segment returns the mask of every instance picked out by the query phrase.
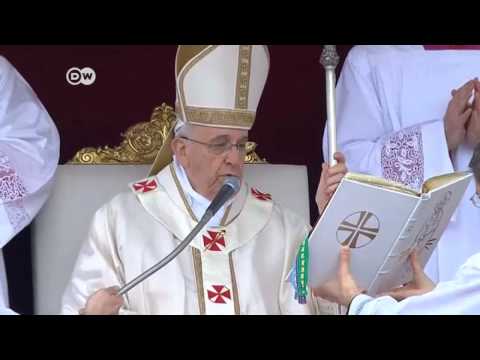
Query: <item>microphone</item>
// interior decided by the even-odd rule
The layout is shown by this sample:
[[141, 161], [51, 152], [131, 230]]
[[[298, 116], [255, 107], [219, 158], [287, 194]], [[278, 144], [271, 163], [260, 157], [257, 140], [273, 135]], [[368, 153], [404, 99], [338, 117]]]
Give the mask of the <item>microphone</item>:
[[240, 188], [240, 181], [238, 177], [232, 176], [227, 176], [224, 181], [223, 185], [205, 212], [200, 222], [204, 221], [208, 222], [218, 211], [235, 193], [237, 193]]
[[165, 266], [183, 251], [194, 238], [201, 231], [224, 204], [239, 191], [241, 183], [239, 178], [234, 176], [227, 176], [224, 181], [224, 183], [198, 223], [182, 242], [168, 255], [158, 263], [150, 268], [122, 287], [118, 292], [119, 296], [126, 293], [134, 287], [152, 275]]

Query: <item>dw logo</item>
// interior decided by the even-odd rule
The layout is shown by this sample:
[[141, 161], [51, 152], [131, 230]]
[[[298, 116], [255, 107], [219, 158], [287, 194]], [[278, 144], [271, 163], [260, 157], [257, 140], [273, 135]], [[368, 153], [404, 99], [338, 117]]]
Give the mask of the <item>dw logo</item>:
[[76, 67], [72, 67], [67, 71], [66, 75], [66, 79], [69, 84], [75, 86], [81, 84], [86, 85], [90, 85], [94, 83], [96, 78], [96, 74], [94, 70], [90, 67], [86, 67], [82, 69]]

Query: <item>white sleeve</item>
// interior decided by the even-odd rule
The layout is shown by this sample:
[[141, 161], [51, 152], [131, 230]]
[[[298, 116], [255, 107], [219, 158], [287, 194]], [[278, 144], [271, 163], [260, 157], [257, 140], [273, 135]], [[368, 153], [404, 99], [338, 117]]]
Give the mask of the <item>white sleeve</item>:
[[439, 283], [433, 291], [420, 296], [411, 297], [399, 302], [388, 296], [374, 298], [364, 295], [357, 296], [352, 302], [349, 309], [349, 314], [354, 315], [371, 315], [375, 314], [384, 315], [420, 315], [424, 314], [439, 315], [453, 315], [480, 314], [480, 253], [469, 259], [461, 268], [457, 273], [455, 278], [451, 281]]
[[[120, 287], [125, 284], [124, 277], [123, 265], [118, 255], [116, 243], [113, 233], [109, 224], [109, 210], [107, 205], [98, 210], [95, 216], [86, 242], [82, 248], [76, 262], [70, 282], [63, 296], [62, 303], [62, 314], [75, 315], [84, 307], [88, 298], [95, 292], [100, 289], [115, 286]], [[134, 313], [128, 309], [128, 300], [126, 300], [125, 308], [120, 310], [120, 314]]]
[[17, 315], [19, 314], [15, 312], [10, 309], [11, 308], [0, 307], [0, 315]]
[[59, 158], [59, 136], [54, 123], [38, 98], [25, 80], [6, 59], [0, 56], [0, 249], [4, 246], [10, 239], [31, 222], [47, 199]]
[[401, 308], [401, 304], [391, 297], [387, 296], [376, 298], [361, 294], [355, 297], [350, 305], [348, 312], [348, 315], [393, 315], [400, 314]]
[[[419, 188], [425, 179], [438, 174], [453, 171], [453, 167], [448, 151], [442, 119], [427, 119], [418, 125], [408, 128], [395, 130], [388, 112], [382, 105], [382, 94], [378, 89], [371, 70], [367, 51], [361, 48], [353, 48], [347, 58], [337, 85], [336, 95], [337, 103], [337, 138], [338, 150], [343, 152], [346, 156], [348, 166], [350, 171], [370, 174], [399, 182], [414, 188]], [[328, 152], [328, 132], [325, 128], [323, 147], [324, 158]]]

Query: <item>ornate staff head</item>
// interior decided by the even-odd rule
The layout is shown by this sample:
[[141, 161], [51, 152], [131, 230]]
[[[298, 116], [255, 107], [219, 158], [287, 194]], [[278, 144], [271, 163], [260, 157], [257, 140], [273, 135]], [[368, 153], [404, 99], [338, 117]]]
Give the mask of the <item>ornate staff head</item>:
[[335, 69], [339, 62], [339, 57], [336, 51], [336, 45], [324, 45], [322, 53], [320, 58], [320, 62], [323, 66], [325, 70], [326, 92], [327, 120], [328, 144], [328, 163], [332, 166], [336, 164], [334, 157], [337, 148], [336, 141], [336, 107], [335, 92], [336, 82]]
[[338, 64], [340, 59], [338, 53], [337, 55], [336, 46], [334, 45], [324, 45], [324, 47], [321, 55], [320, 62], [324, 67], [326, 69], [336, 68]]

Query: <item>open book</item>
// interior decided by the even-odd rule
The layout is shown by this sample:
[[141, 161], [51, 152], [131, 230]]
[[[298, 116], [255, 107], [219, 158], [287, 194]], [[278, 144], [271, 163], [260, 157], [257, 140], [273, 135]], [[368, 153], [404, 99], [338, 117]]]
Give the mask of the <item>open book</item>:
[[412, 274], [408, 257], [415, 248], [420, 249], [419, 256], [422, 266], [426, 264], [462, 198], [472, 178], [472, 174], [468, 172], [448, 174], [432, 178], [425, 182], [421, 192], [417, 192], [400, 184], [393, 183], [383, 179], [367, 175], [347, 173], [312, 232], [309, 241], [310, 252], [309, 261], [309, 286], [315, 288], [336, 277], [338, 266], [340, 245], [348, 245], [351, 249], [351, 271], [359, 286], [367, 290], [368, 294], [373, 296], [401, 285], [411, 280]]

